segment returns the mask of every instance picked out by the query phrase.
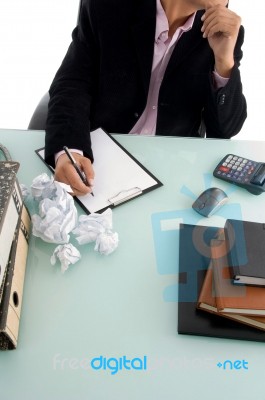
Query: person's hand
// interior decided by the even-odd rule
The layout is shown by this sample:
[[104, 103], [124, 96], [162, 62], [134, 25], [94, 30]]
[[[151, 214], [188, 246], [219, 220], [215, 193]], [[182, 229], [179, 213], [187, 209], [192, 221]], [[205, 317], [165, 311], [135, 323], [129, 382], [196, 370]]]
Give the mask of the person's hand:
[[81, 170], [85, 175], [90, 186], [85, 185], [80, 178], [74, 167], [66, 154], [60, 155], [57, 161], [55, 171], [55, 179], [59, 181], [67, 184], [71, 186], [74, 195], [77, 196], [84, 195], [92, 192], [92, 189], [94, 177], [94, 171], [90, 160], [87, 158], [77, 153], [72, 152], [73, 156]]
[[224, 6], [219, 4], [208, 8], [202, 18], [203, 24], [202, 29], [203, 37], [208, 39], [209, 44], [214, 53], [215, 59], [215, 67], [217, 72], [224, 77], [229, 77], [234, 64], [234, 50], [238, 35], [241, 23], [241, 18], [235, 13]]

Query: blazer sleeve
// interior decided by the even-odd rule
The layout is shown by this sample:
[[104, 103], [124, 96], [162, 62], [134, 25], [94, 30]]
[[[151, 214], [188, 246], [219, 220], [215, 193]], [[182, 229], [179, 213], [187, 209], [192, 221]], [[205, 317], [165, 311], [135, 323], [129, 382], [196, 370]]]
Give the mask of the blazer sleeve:
[[83, 150], [84, 154], [93, 161], [93, 156], [91, 148], [90, 131], [90, 112], [92, 99], [97, 85], [98, 57], [98, 45], [94, 27], [93, 0], [84, 1], [80, 12], [79, 23], [72, 33], [72, 42], [64, 59], [59, 69], [56, 74], [49, 91], [50, 97], [46, 126], [45, 147], [45, 159], [47, 163], [54, 166], [54, 154], [62, 149], [65, 145], [71, 148]]
[[235, 135], [240, 131], [247, 116], [247, 109], [246, 100], [243, 94], [241, 79], [239, 68], [243, 53], [241, 48], [244, 40], [244, 28], [241, 26], [235, 48], [234, 55], [235, 63], [229, 81], [224, 87], [217, 90], [214, 87], [211, 73], [209, 77], [209, 88], [206, 105], [203, 112], [203, 116], [206, 129], [206, 137], [211, 138], [226, 138], [228, 139]]

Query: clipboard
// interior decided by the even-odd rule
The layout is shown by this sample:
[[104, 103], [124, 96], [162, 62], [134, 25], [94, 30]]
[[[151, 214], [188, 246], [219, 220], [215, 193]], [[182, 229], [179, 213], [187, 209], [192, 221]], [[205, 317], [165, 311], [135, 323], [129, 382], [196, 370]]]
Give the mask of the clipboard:
[[[129, 201], [163, 185], [161, 182], [108, 133], [99, 128], [91, 133], [91, 138], [92, 148], [95, 160], [93, 166], [96, 178], [93, 188], [93, 192], [94, 196], [88, 195], [75, 197], [76, 200], [86, 213], [90, 214], [95, 212], [100, 213], [108, 208], [112, 208]], [[48, 168], [54, 172], [53, 168], [44, 162], [44, 148], [34, 151], [48, 167]]]

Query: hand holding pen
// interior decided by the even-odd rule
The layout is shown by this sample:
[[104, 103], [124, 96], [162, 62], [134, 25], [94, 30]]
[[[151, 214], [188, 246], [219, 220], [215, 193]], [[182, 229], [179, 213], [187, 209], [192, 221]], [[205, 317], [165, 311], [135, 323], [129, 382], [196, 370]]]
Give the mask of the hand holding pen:
[[57, 161], [55, 171], [55, 179], [70, 185], [72, 189], [75, 196], [80, 196], [91, 193], [91, 186], [93, 186], [94, 173], [91, 161], [87, 158], [77, 153], [72, 154], [66, 146], [64, 149], [65, 153], [60, 156]]

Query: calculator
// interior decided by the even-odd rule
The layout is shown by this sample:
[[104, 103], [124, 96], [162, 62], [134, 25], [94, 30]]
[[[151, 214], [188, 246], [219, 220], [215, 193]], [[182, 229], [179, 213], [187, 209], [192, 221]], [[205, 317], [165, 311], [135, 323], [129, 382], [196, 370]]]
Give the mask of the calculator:
[[258, 195], [265, 191], [265, 163], [261, 162], [254, 161], [240, 156], [232, 154], [227, 154], [219, 163], [214, 170], [213, 175], [218, 178], [237, 185], [242, 187], [246, 189], [253, 194]]

